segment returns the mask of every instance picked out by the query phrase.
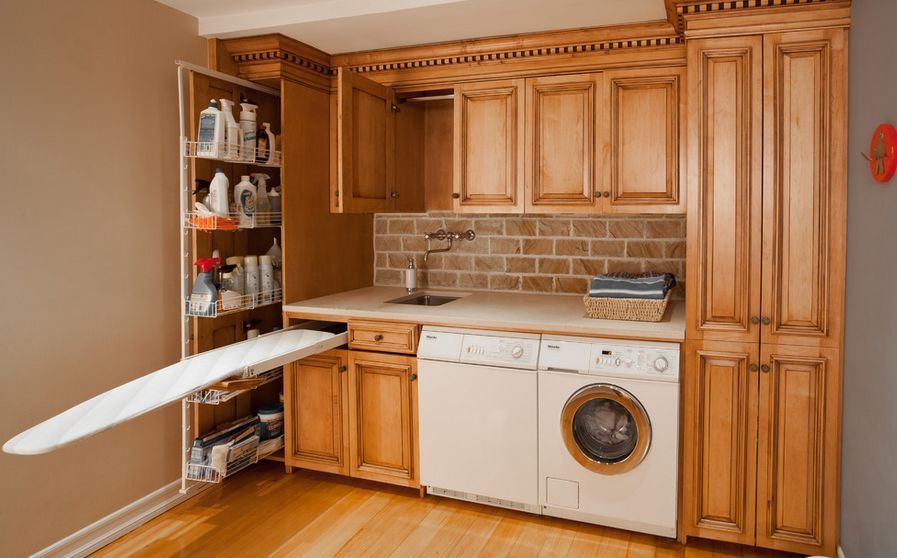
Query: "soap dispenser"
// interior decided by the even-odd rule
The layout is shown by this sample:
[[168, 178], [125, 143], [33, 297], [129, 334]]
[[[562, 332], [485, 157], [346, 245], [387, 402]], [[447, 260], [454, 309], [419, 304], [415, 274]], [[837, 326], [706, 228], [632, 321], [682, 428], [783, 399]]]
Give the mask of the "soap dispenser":
[[414, 257], [410, 257], [408, 260], [408, 264], [405, 270], [405, 285], [407, 293], [411, 294], [417, 289], [417, 270]]

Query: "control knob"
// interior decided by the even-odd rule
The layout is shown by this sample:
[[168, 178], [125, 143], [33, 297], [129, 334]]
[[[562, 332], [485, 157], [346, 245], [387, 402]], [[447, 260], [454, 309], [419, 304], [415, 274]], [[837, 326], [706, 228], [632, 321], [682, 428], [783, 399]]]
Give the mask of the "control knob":
[[523, 347], [519, 345], [516, 345], [512, 348], [511, 352], [511, 356], [516, 359], [518, 359], [523, 356], [524, 352], [524, 351]]
[[653, 367], [659, 372], [663, 372], [667, 369], [669, 365], [669, 361], [664, 357], [659, 357], [654, 360]]

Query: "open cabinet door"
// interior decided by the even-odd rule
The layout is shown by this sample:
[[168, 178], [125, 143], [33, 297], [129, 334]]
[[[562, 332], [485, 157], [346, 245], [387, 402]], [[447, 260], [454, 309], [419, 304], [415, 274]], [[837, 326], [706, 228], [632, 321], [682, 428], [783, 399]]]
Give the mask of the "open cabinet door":
[[346, 332], [337, 334], [309, 329], [287, 329], [201, 353], [141, 377], [96, 396], [17, 435], [4, 444], [3, 451], [7, 453], [29, 455], [46, 453], [100, 432], [174, 402], [224, 379], [243, 374], [252, 376], [303, 358], [335, 348], [348, 342]]
[[396, 98], [393, 90], [363, 77], [344, 68], [338, 68], [337, 133], [336, 204], [333, 210], [344, 213], [372, 213], [389, 211], [395, 196], [395, 125]]

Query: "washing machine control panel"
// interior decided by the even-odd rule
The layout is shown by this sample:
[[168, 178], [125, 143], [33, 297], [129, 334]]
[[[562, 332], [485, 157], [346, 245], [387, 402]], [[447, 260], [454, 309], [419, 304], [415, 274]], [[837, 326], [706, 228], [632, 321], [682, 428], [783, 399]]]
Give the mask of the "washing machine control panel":
[[637, 378], [678, 380], [679, 368], [679, 345], [668, 343], [619, 341], [606, 341], [581, 338], [543, 337], [540, 353], [539, 369], [543, 370], [575, 372], [582, 374], [606, 375]]
[[509, 366], [517, 368], [524, 368], [535, 369], [539, 352], [539, 337], [529, 338], [501, 337], [495, 336], [464, 335], [460, 361], [497, 366]]

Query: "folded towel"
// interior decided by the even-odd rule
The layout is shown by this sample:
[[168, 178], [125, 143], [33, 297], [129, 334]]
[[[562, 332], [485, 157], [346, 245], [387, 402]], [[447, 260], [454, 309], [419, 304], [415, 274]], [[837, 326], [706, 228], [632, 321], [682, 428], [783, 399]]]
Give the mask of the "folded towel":
[[675, 286], [675, 278], [671, 273], [663, 274], [651, 272], [637, 274], [627, 273], [613, 273], [601, 275], [592, 278], [588, 296], [608, 298], [663, 299], [669, 290]]

